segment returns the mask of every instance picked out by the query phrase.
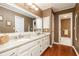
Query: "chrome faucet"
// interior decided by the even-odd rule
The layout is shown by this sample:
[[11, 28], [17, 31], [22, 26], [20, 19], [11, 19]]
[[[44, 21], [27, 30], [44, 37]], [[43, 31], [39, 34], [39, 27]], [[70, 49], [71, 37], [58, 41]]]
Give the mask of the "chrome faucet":
[[20, 33], [18, 37], [20, 38], [23, 38], [23, 35], [21, 34]]

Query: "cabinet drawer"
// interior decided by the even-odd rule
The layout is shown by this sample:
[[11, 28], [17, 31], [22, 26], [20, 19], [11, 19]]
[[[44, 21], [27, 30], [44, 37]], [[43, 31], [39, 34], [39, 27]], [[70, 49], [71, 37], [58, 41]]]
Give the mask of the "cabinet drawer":
[[12, 49], [12, 50], [7, 51], [0, 54], [0, 56], [16, 56], [17, 54], [16, 53], [16, 49]]
[[19, 56], [31, 56], [31, 50], [30, 49], [28, 50], [23, 53], [19, 54]]

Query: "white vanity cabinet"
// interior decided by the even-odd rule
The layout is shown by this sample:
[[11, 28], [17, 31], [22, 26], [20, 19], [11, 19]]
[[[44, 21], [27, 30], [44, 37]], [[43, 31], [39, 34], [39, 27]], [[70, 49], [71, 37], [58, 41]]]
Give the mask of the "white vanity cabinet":
[[34, 41], [27, 44], [25, 44], [19, 47], [18, 47], [17, 51], [18, 49], [17, 55], [20, 56], [39, 56], [48, 48], [49, 44], [49, 36], [44, 36], [46, 37], [43, 37]]
[[0, 53], [0, 56], [39, 56], [48, 48], [49, 44], [49, 36], [45, 36], [40, 38], [39, 38], [33, 41], [27, 42], [29, 43], [26, 42], [20, 45], [15, 47], [15, 48], [5, 51], [7, 52]]
[[31, 51], [32, 51], [32, 54], [30, 55], [34, 56], [38, 56], [42, 54], [48, 47], [49, 45], [49, 40], [50, 42], [49, 37], [50, 36], [46, 36], [44, 37], [43, 37], [37, 41], [39, 43], [37, 45], [33, 47]]
[[[17, 50], [18, 50], [18, 55], [22, 55], [20, 56], [26, 55], [31, 55], [31, 49], [36, 45], [37, 45], [38, 40], [37, 42], [37, 40], [32, 42], [27, 43], [23, 44], [25, 45], [19, 46]], [[27, 54], [27, 53], [28, 53], [29, 54]]]
[[21, 54], [17, 56], [40, 56], [40, 47], [41, 46], [37, 45], [33, 47], [28, 50], [27, 50]]
[[49, 44], [49, 36], [44, 36], [46, 37], [41, 37], [43, 38], [38, 39], [33, 42], [23, 45], [19, 47], [18, 48], [18, 56], [39, 56], [48, 48]]
[[33, 55], [37, 56], [35, 55], [40, 55], [40, 40], [38, 40], [40, 39], [36, 40], [32, 42], [30, 42], [19, 47], [18, 47], [17, 51], [18, 49], [18, 53], [17, 54], [21, 56], [35, 56]]
[[30, 44], [27, 44], [23, 45], [17, 48], [17, 55], [20, 56], [24, 56], [22, 55], [26, 56], [30, 56], [31, 55], [30, 48]]

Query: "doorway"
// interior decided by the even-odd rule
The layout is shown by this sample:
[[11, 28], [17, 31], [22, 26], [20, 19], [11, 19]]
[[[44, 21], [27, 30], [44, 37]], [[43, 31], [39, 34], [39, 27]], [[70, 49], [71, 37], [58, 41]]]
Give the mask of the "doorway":
[[59, 15], [59, 43], [62, 44], [70, 46], [72, 46], [72, 13], [69, 13], [65, 14]]

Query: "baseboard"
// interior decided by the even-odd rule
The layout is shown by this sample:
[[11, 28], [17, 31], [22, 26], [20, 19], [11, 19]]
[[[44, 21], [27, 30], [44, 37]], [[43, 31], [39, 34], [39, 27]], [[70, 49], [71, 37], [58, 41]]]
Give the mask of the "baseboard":
[[54, 42], [54, 44], [59, 44], [61, 43]]
[[53, 45], [49, 45], [50, 49], [52, 46]]
[[75, 47], [73, 45], [72, 47], [74, 50], [77, 56], [79, 56], [79, 55]]
[[[73, 48], [77, 56], [79, 56], [79, 55], [75, 47], [73, 46], [67, 45], [65, 46], [69, 46]], [[54, 42], [54, 44], [59, 44], [61, 43]], [[60, 44], [63, 45], [65, 44]]]
[[54, 43], [54, 44], [58, 44], [68, 46], [73, 46], [71, 45], [67, 45], [55, 42]]

